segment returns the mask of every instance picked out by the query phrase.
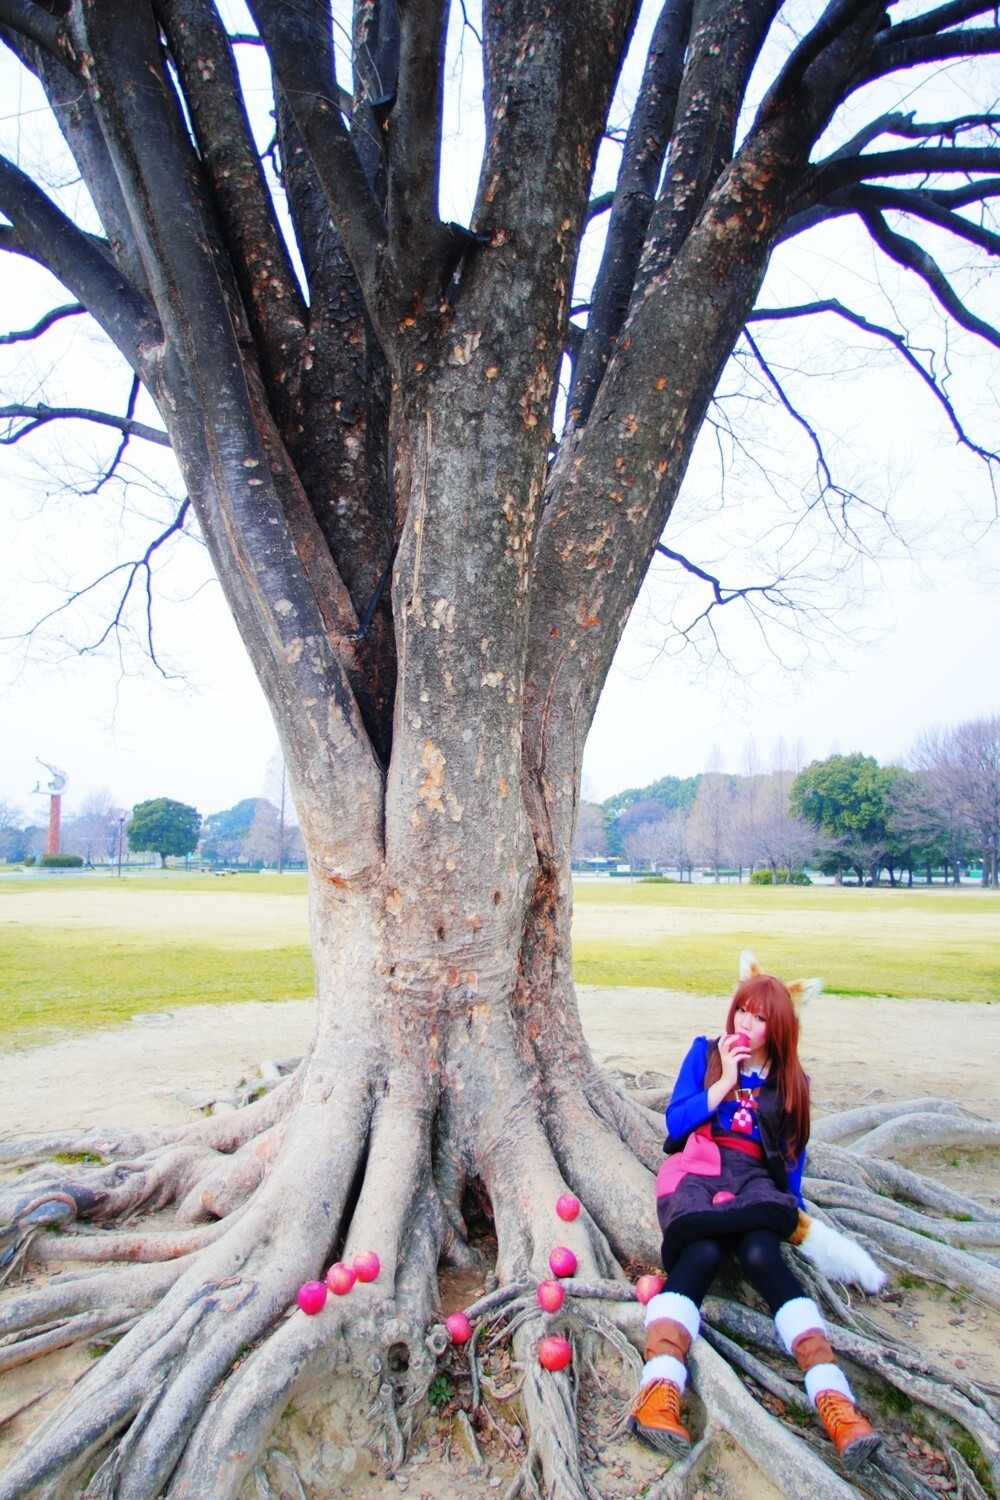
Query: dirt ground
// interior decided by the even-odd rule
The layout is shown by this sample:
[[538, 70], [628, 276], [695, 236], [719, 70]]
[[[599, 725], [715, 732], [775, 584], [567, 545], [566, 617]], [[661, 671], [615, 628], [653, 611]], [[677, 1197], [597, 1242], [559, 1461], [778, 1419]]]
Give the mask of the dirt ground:
[[[169, 1123], [191, 1119], [191, 1096], [225, 1092], [262, 1061], [292, 1057], [307, 1046], [313, 1020], [312, 1002], [195, 1007], [136, 1017], [128, 1027], [0, 1051], [0, 1136], [107, 1123]], [[816, 1115], [867, 1101], [941, 1095], [956, 1098], [984, 1119], [1000, 1114], [1000, 1005], [823, 996], [804, 1014], [801, 1054], [811, 1080]], [[468, 1373], [458, 1352], [445, 1362], [440, 1414], [426, 1418], [414, 1436], [407, 1462], [392, 1481], [385, 1480], [352, 1424], [354, 1381], [325, 1393], [323, 1412], [308, 1408], [277, 1430], [276, 1447], [300, 1455], [310, 1500], [385, 1500], [409, 1492], [415, 1500], [485, 1500], [504, 1491], [518, 1464], [519, 1433], [499, 1406], [496, 1420], [470, 1438], [459, 1412]], [[580, 1001], [587, 1035], [599, 1061], [629, 1071], [651, 1070], [672, 1077], [693, 1034], [718, 1032], [726, 1009], [724, 1000], [648, 989], [581, 988]], [[944, 1364], [994, 1382], [1000, 1381], [1000, 1319], [990, 1311], [931, 1288], [896, 1288], [873, 1312], [888, 1332], [909, 1339]], [[590, 1479], [608, 1500], [640, 1500], [662, 1471], [657, 1458], [628, 1439], [606, 1441], [627, 1403], [629, 1384], [616, 1364], [599, 1361], [595, 1375], [585, 1374], [580, 1406], [589, 1427]], [[73, 1350], [12, 1370], [0, 1379], [0, 1464], [89, 1363], [86, 1352]], [[721, 1443], [700, 1478], [702, 1500], [773, 1500], [778, 1493], [763, 1474]], [[922, 1169], [990, 1205], [1000, 1205], [1000, 1162], [995, 1154], [962, 1151], [918, 1163]], [[445, 1311], [472, 1298], [476, 1289], [444, 1284]], [[268, 1464], [275, 1495], [283, 1492], [281, 1453]], [[494, 1371], [503, 1388], [515, 1381], [516, 1371]]]

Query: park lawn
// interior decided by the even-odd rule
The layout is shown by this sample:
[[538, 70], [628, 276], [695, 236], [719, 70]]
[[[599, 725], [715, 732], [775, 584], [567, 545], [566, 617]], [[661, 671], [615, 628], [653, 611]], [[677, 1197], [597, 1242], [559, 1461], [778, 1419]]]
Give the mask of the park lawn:
[[829, 992], [912, 998], [1000, 1001], [1000, 894], [972, 887], [905, 890], [823, 887], [752, 887], [746, 884], [647, 884], [616, 881], [578, 882], [575, 888], [574, 969], [577, 982], [602, 986], [654, 986], [696, 993], [725, 993], [732, 990], [741, 949], [752, 948], [763, 967], [789, 978], [820, 976]]
[[[975, 889], [916, 891], [693, 885], [648, 885], [617, 881], [577, 883], [573, 962], [578, 982], [598, 986], [646, 986], [720, 995], [732, 990], [740, 949], [751, 946], [764, 966], [789, 977], [820, 975], [831, 992], [958, 1000], [1000, 1000], [1000, 896]], [[54, 1028], [82, 1029], [119, 1023], [133, 1014], [201, 1003], [302, 998], [315, 993], [309, 950], [304, 876], [242, 876], [232, 879], [178, 873], [127, 879], [0, 881], [0, 1036], [25, 1040]]]

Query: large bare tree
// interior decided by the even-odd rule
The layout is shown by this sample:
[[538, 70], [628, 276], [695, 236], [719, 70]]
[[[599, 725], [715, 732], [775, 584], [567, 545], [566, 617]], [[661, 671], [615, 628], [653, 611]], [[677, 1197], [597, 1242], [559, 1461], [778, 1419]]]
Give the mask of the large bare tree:
[[[1000, 47], [992, 4], [963, 0], [887, 13], [884, 0], [839, 0], [786, 12], [773, 0], [666, 0], [653, 27], [610, 201], [591, 202], [594, 166], [637, 15], [631, 0], [491, 0], [462, 44], [482, 47], [484, 148], [468, 226], [439, 217], [448, 6], [440, 0], [359, 0], [351, 17], [353, 76], [336, 76], [332, 12], [322, 0], [249, 0], [255, 33], [231, 36], [211, 0], [0, 0], [3, 39], [42, 84], [98, 217], [77, 222], [13, 160], [0, 161], [0, 249], [47, 266], [73, 299], [13, 338], [34, 337], [84, 307], [118, 349], [158, 409], [194, 514], [277, 724], [308, 852], [318, 1008], [311, 1048], [293, 1075], [248, 1108], [177, 1132], [95, 1132], [60, 1147], [100, 1153], [101, 1165], [34, 1167], [7, 1189], [7, 1268], [36, 1253], [39, 1227], [88, 1217], [106, 1227], [71, 1241], [72, 1254], [106, 1264], [10, 1299], [2, 1326], [20, 1360], [76, 1333], [128, 1328], [0, 1479], [0, 1495], [233, 1496], [289, 1401], [344, 1367], [383, 1370], [381, 1416], [400, 1442], [393, 1402], [427, 1387], [439, 1263], [472, 1260], [465, 1206], [472, 1195], [495, 1227], [495, 1276], [508, 1293], [545, 1270], [557, 1193], [574, 1188], [586, 1210], [564, 1233], [580, 1257], [580, 1287], [623, 1295], [625, 1261], [657, 1262], [650, 1184], [661, 1146], [658, 1119], [596, 1068], [581, 1030], [571, 978], [569, 859], [585, 738], [614, 650], [664, 528], [724, 367], [738, 343], [784, 400], [751, 318], [847, 319], [863, 338], [888, 340], [971, 446], [933, 366], [904, 336], [835, 301], [765, 309], [754, 305], [774, 247], [834, 216], [854, 216], [869, 232], [873, 255], [915, 274], [956, 324], [997, 346], [1000, 335], [948, 276], [940, 245], [984, 266], [1000, 247], [989, 214], [1000, 180], [988, 62]], [[527, 1373], [521, 1398], [530, 1435], [523, 1484], [577, 1500], [586, 1492], [567, 1377], [544, 1376], [531, 1355], [538, 1327], [524, 1316], [511, 1333]], [[696, 1384], [794, 1493], [843, 1494], [845, 1484], [759, 1412], [752, 1423], [705, 1352]], [[299, 1283], [364, 1246], [381, 1254], [380, 1281], [319, 1317], [285, 1316]], [[945, 118], [882, 108], [879, 86], [899, 74], [916, 83], [940, 67], [967, 69], [962, 108]], [[275, 145], [262, 168], [236, 53], [266, 58], [273, 84]], [[579, 250], [589, 214], [611, 213], [588, 309], [572, 309]], [[976, 1431], [992, 1465], [1000, 1452], [982, 1399], [953, 1376], [941, 1406]], [[870, 1205], [898, 1180], [867, 1165], [834, 1205]], [[130, 437], [159, 438], [131, 401], [124, 415], [88, 412]], [[112, 1226], [166, 1203], [178, 1208], [172, 1231]], [[13, 436], [54, 419], [50, 407], [9, 405]], [[574, 370], [557, 446], [552, 431], [564, 351]], [[826, 475], [817, 500], [835, 511], [847, 502]], [[911, 1391], [918, 1376], [887, 1356], [890, 1378]], [[970, 1262], [969, 1285], [993, 1287], [997, 1271]]]

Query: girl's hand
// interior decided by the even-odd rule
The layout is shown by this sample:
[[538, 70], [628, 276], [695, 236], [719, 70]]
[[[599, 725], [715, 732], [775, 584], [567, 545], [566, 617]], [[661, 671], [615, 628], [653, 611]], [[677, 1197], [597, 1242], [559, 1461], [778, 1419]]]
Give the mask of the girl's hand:
[[748, 1044], [736, 1034], [726, 1034], [720, 1038], [719, 1049], [722, 1066], [722, 1073], [720, 1081], [726, 1084], [725, 1094], [737, 1085], [739, 1075], [740, 1064], [751, 1056], [751, 1050]]

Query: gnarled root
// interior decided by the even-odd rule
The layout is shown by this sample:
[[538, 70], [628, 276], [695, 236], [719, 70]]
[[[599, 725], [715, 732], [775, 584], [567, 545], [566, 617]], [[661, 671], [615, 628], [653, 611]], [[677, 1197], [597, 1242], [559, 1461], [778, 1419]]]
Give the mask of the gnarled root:
[[[0, 1500], [38, 1494], [128, 1500], [234, 1497], [249, 1482], [259, 1495], [304, 1494], [323, 1481], [319, 1427], [334, 1387], [354, 1388], [388, 1474], [399, 1469], [446, 1339], [437, 1321], [439, 1267], [448, 1261], [483, 1265], [483, 1245], [472, 1245], [462, 1199], [471, 1184], [494, 1221], [496, 1286], [469, 1309], [478, 1336], [468, 1350], [472, 1419], [506, 1434], [516, 1412], [519, 1466], [507, 1494], [598, 1500], [593, 1435], [580, 1438], [601, 1346], [612, 1350], [623, 1419], [641, 1367], [642, 1319], [622, 1267], [655, 1267], [659, 1246], [651, 1196], [660, 1135], [645, 1104], [596, 1079], [584, 1058], [578, 1073], [527, 1079], [516, 1058], [463, 1021], [450, 1045], [464, 1084], [442, 1092], [422, 1057], [383, 1071], [370, 1059], [343, 1078], [332, 1065], [297, 1073], [245, 1108], [136, 1145], [136, 1136], [87, 1133], [102, 1144], [100, 1163], [34, 1167], [7, 1185], [6, 1269], [49, 1268], [58, 1261], [96, 1261], [98, 1267], [16, 1290], [0, 1309], [0, 1370], [81, 1340], [112, 1344], [0, 1478]], [[932, 1491], [891, 1452], [847, 1480], [806, 1407], [800, 1376], [776, 1345], [771, 1321], [742, 1303], [710, 1298], [691, 1362], [694, 1451], [668, 1471], [658, 1454], [646, 1493], [654, 1500], [689, 1500], [725, 1434], [790, 1497], [926, 1496]], [[970, 1119], [943, 1101], [920, 1100], [915, 1108], [878, 1106], [826, 1123], [811, 1151], [806, 1195], [817, 1214], [865, 1239], [877, 1257], [1000, 1306], [1000, 1213], [858, 1146], [913, 1116], [985, 1139]], [[975, 1497], [982, 1489], [950, 1438], [956, 1425], [972, 1438], [995, 1488], [1000, 1491], [1000, 1411], [995, 1390], [888, 1340], [861, 1301], [801, 1262], [802, 1281], [829, 1314], [831, 1342], [862, 1386], [885, 1387], [919, 1406], [951, 1459], [958, 1492]], [[382, 1274], [312, 1317], [292, 1309], [298, 1284], [364, 1248], [378, 1251]], [[580, 1265], [560, 1314], [542, 1314], [534, 1292], [557, 1242], [573, 1247]], [[536, 1345], [548, 1330], [568, 1333], [575, 1353], [569, 1370], [553, 1375], [539, 1366]], [[568, 1188], [581, 1198], [584, 1211], [570, 1224], [554, 1218], [553, 1201]], [[135, 1214], [162, 1205], [175, 1217], [156, 1229], [132, 1222]], [[500, 1377], [491, 1361], [502, 1343], [514, 1357]], [[292, 1400], [304, 1416], [286, 1417], [276, 1444], [273, 1430]], [[491, 1070], [487, 1087], [473, 1088], [477, 1067]], [[57, 1239], [43, 1232], [54, 1225], [73, 1229]]]

